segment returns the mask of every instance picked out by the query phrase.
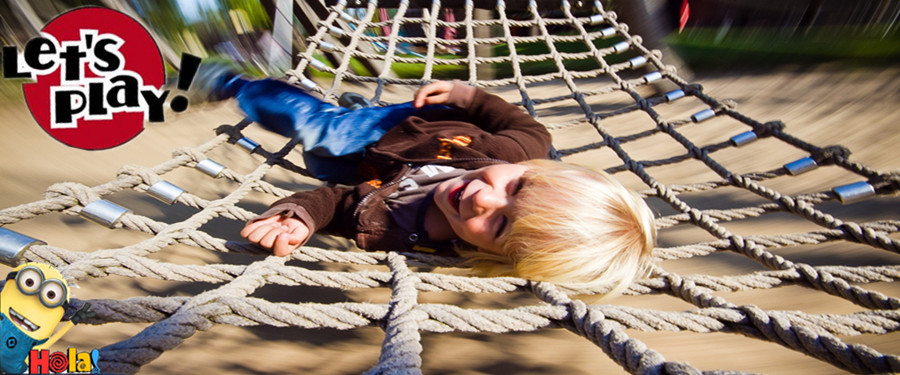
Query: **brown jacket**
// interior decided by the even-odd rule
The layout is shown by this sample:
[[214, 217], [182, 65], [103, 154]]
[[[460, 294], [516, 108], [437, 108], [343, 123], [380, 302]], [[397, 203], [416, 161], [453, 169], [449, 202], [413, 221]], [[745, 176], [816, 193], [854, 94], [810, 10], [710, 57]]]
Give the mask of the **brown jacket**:
[[547, 157], [551, 142], [551, 138], [545, 127], [519, 108], [496, 96], [474, 87], [456, 84], [450, 94], [448, 105], [456, 108], [424, 110], [408, 118], [390, 130], [377, 142], [367, 148], [360, 173], [372, 180], [353, 187], [323, 187], [315, 190], [299, 192], [277, 201], [256, 220], [278, 214], [295, 216], [308, 225], [311, 233], [318, 231], [354, 239], [360, 248], [371, 250], [413, 250], [415, 244], [408, 234], [392, 225], [393, 221], [383, 199], [397, 190], [396, 184], [414, 165], [439, 164], [470, 170], [502, 162], [515, 162]]

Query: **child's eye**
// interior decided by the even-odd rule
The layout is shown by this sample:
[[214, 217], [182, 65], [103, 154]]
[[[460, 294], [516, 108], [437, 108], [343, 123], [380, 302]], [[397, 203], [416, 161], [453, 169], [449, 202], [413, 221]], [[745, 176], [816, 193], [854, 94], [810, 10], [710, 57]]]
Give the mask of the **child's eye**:
[[508, 220], [506, 216], [502, 216], [501, 218], [500, 225], [498, 225], [498, 228], [496, 233], [495, 234], [495, 239], [497, 239], [501, 237], [504, 233], [508, 224]]
[[510, 182], [512, 183], [509, 184], [513, 187], [509, 193], [510, 196], [515, 196], [522, 188], [525, 182], [523, 178], [520, 178]]

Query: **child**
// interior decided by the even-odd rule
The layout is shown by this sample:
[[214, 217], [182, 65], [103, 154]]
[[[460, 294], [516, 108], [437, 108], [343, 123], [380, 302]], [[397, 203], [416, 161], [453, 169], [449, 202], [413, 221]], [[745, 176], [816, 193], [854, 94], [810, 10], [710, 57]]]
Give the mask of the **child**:
[[474, 270], [489, 276], [507, 275], [562, 284], [574, 288], [604, 288], [611, 294], [621, 291], [648, 267], [655, 240], [654, 217], [643, 200], [606, 174], [550, 160], [536, 160], [547, 157], [552, 140], [543, 125], [504, 100], [479, 89], [457, 83], [435, 82], [420, 88], [412, 102], [393, 106], [364, 108], [352, 111], [325, 103], [288, 84], [273, 80], [247, 81], [237, 76], [223, 86], [224, 96], [235, 96], [246, 115], [270, 130], [302, 140], [307, 167], [320, 178], [337, 183], [362, 182], [353, 187], [326, 187], [297, 193], [273, 203], [262, 215], [246, 224], [240, 235], [280, 256], [288, 255], [317, 232], [335, 234], [354, 239], [359, 247], [368, 250], [422, 251], [467, 257]]

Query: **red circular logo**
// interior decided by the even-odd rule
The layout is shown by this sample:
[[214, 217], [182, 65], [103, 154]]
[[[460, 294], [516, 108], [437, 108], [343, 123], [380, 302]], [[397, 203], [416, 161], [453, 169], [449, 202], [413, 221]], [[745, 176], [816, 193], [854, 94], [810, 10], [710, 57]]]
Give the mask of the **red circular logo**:
[[106, 149], [120, 145], [135, 137], [142, 131], [145, 120], [161, 121], [163, 103], [167, 93], [160, 90], [166, 78], [163, 63], [159, 49], [152, 37], [136, 20], [120, 12], [104, 8], [88, 7], [71, 10], [51, 20], [42, 30], [41, 37], [30, 40], [15, 66], [30, 74], [36, 82], [23, 85], [24, 96], [35, 120], [50, 136], [67, 145], [88, 150]]
[[49, 355], [49, 369], [55, 373], [59, 373], [67, 370], [69, 364], [68, 359], [65, 353], [59, 352], [55, 352]]

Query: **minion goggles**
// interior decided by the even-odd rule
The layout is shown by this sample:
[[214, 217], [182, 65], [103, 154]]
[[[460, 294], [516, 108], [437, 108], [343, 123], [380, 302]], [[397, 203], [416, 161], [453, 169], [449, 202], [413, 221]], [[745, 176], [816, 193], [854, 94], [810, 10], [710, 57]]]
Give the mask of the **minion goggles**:
[[49, 308], [54, 308], [62, 305], [65, 310], [68, 306], [66, 285], [60, 280], [55, 279], [45, 280], [44, 274], [39, 268], [32, 266], [27, 266], [18, 271], [11, 272], [7, 275], [6, 280], [15, 279], [16, 285], [21, 292], [26, 295], [31, 295], [40, 294], [39, 298], [42, 304]]

